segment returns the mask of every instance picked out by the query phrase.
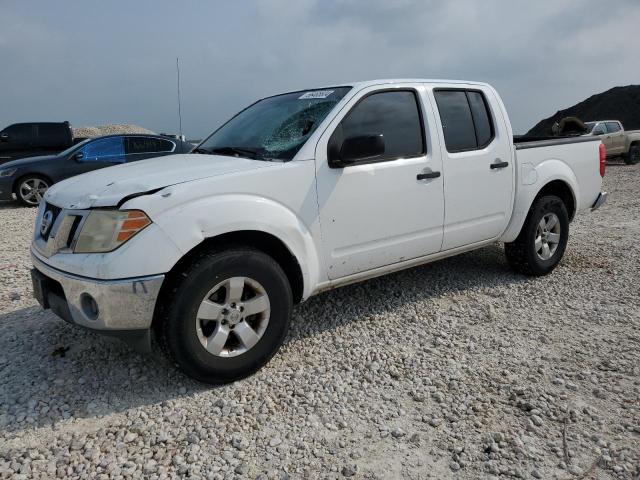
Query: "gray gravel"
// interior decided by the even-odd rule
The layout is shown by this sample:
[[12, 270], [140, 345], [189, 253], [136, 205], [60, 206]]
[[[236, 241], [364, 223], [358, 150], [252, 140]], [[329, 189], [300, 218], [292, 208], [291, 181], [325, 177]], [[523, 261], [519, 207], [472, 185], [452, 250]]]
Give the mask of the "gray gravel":
[[109, 124], [105, 125], [90, 127], [78, 127], [72, 128], [74, 138], [75, 137], [88, 138], [98, 137], [100, 136], [116, 134], [155, 134], [155, 132], [136, 125], [126, 124]]
[[320, 295], [295, 310], [292, 333], [281, 351], [267, 367], [248, 380], [218, 388], [207, 388], [190, 381], [160, 359], [136, 354], [117, 342], [72, 327], [39, 309], [30, 297], [28, 247], [35, 211], [9, 205], [0, 209], [0, 478], [261, 478], [438, 478], [637, 479], [640, 471], [640, 267], [640, 167], [610, 165], [604, 187], [611, 192], [610, 202], [598, 212], [581, 216], [572, 226], [569, 249], [560, 267], [547, 278], [527, 279], [508, 270], [500, 245]]

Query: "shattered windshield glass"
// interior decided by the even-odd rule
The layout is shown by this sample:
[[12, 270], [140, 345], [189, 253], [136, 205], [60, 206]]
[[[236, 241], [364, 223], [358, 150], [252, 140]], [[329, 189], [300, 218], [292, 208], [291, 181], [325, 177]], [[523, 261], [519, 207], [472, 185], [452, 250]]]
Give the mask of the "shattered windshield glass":
[[193, 152], [234, 156], [263, 160], [277, 160], [286, 161], [291, 160], [306, 141], [333, 108], [345, 95], [351, 87], [335, 87], [327, 89], [303, 91], [274, 96], [259, 101], [239, 113], [199, 145]]

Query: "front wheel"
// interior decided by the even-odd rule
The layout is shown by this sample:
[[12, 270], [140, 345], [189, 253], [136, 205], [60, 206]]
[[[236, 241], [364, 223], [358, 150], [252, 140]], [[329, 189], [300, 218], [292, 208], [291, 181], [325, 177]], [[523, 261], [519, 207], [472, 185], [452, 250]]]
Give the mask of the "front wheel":
[[292, 293], [287, 277], [281, 268], [271, 257], [256, 249], [239, 247], [227, 250], [202, 254], [176, 275], [171, 290], [159, 308], [158, 329], [160, 345], [182, 371], [201, 382], [213, 384], [230, 382], [250, 375], [267, 363], [278, 350], [288, 330], [292, 307]]
[[569, 226], [569, 220], [566, 208], [562, 200], [558, 196], [548, 195], [536, 200], [530, 210], [520, 233], [514, 242], [505, 244], [505, 252], [508, 262], [513, 269], [527, 275], [539, 276], [548, 274], [556, 267], [562, 258], [568, 242]]
[[640, 145], [636, 144], [630, 146], [629, 150], [626, 157], [625, 158], [625, 163], [629, 165], [634, 165], [640, 162]]
[[23, 178], [18, 182], [15, 193], [19, 202], [26, 206], [33, 207], [38, 206], [48, 188], [50, 187], [50, 182], [43, 177], [30, 175]]

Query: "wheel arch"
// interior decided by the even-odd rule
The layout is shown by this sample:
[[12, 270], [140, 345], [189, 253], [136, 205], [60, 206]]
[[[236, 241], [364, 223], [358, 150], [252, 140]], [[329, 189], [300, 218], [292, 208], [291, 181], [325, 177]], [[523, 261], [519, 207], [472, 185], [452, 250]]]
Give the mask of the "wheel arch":
[[160, 295], [172, 288], [176, 278], [193, 259], [204, 252], [215, 250], [222, 250], [234, 247], [252, 247], [270, 256], [280, 265], [288, 279], [292, 291], [294, 303], [298, 303], [302, 301], [304, 293], [304, 277], [302, 268], [297, 258], [283, 241], [273, 234], [258, 230], [238, 230], [206, 238], [187, 252], [178, 260], [167, 274]]
[[549, 182], [540, 189], [530, 204], [532, 205], [541, 197], [547, 195], [554, 195], [560, 198], [566, 206], [570, 222], [572, 221], [576, 212], [576, 197], [570, 185], [564, 180], [557, 179]]
[[49, 182], [49, 187], [51, 187], [54, 183], [50, 176], [43, 174], [39, 172], [28, 172], [23, 174], [22, 174], [15, 179], [12, 185], [12, 192], [17, 194], [17, 189], [19, 185], [25, 178], [30, 177], [35, 177], [43, 179]]
[[513, 242], [519, 234], [525, 222], [530, 209], [537, 199], [545, 195], [555, 195], [562, 199], [566, 206], [570, 221], [572, 221], [578, 209], [578, 202], [579, 194], [576, 190], [578, 186], [577, 180], [571, 171], [566, 165], [560, 164], [561, 168], [560, 173], [564, 170], [568, 170], [565, 175], [558, 174], [546, 176], [543, 173], [551, 169], [536, 169], [538, 182], [530, 185], [519, 184], [520, 191], [517, 195], [514, 209], [512, 213], [512, 217], [505, 231], [501, 236], [499, 240], [503, 242]]

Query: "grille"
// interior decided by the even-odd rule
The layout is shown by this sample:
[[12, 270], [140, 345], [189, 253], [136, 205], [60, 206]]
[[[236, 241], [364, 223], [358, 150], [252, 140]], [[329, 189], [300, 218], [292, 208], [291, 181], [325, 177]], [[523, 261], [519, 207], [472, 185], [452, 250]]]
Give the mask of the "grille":
[[[46, 203], [43, 207], [42, 214], [37, 223], [36, 234], [34, 238], [34, 247], [47, 258], [57, 253], [71, 253], [76, 239], [82, 227], [83, 222], [89, 213], [89, 210], [71, 210], [63, 209], [52, 204]], [[51, 222], [50, 226], [44, 230], [44, 235], [42, 228], [45, 214], [48, 216], [45, 223]]]
[[83, 218], [82, 216], [73, 216], [74, 219], [67, 239], [66, 242], [66, 247], [70, 249], [78, 231], [78, 228]]
[[42, 237], [46, 242], [49, 237], [52, 230], [52, 227], [62, 210], [61, 208], [51, 204], [46, 203], [43, 213], [43, 217], [47, 212], [52, 212], [52, 218], [50, 226], [47, 231]]

